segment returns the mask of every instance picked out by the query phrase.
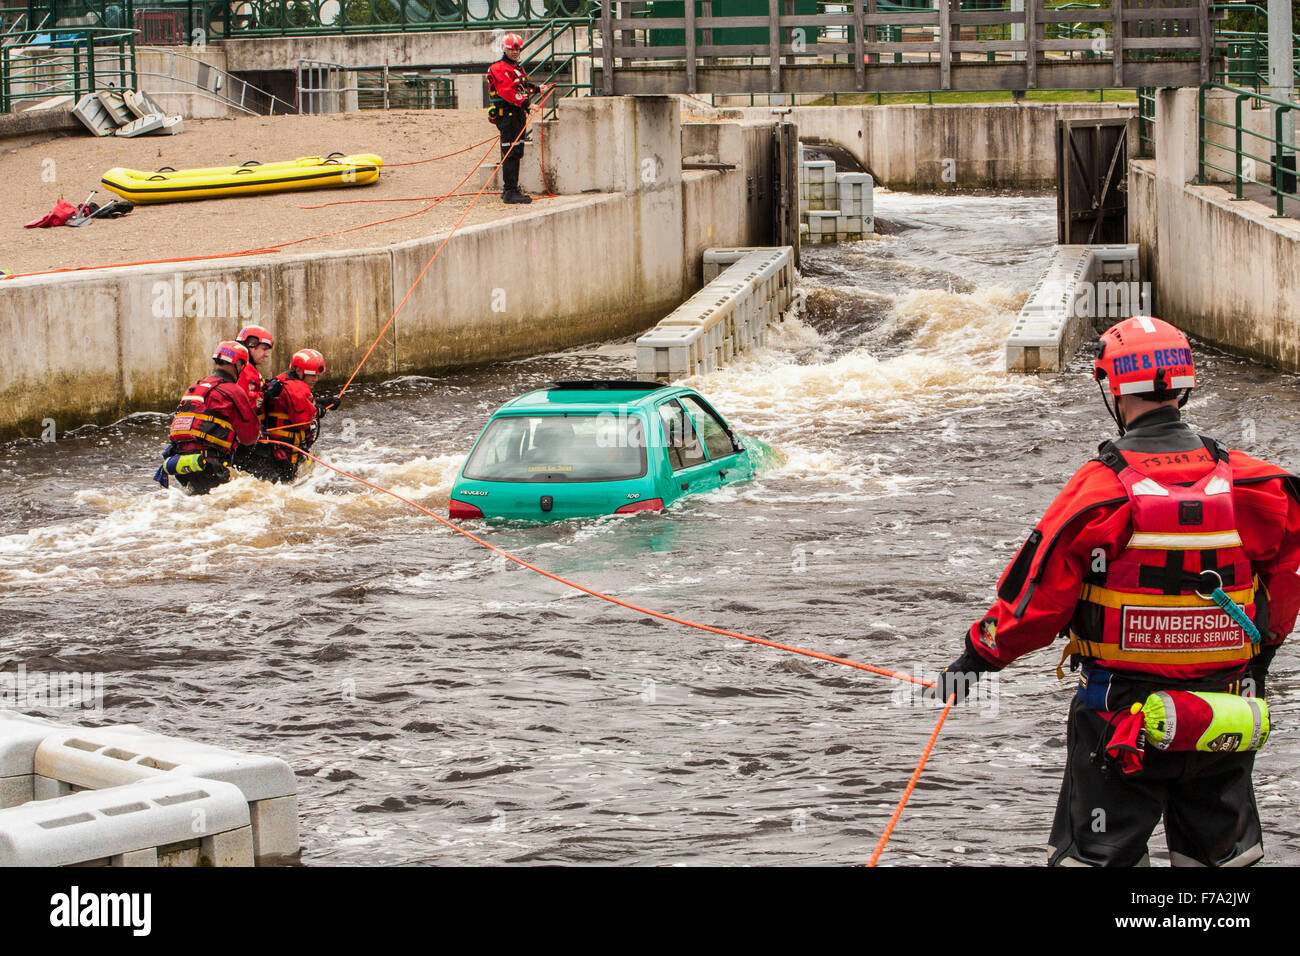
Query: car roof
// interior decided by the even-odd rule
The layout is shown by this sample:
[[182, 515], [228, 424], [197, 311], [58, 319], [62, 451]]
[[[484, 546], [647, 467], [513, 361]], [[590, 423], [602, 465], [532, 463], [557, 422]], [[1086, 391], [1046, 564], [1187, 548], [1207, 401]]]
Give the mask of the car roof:
[[687, 394], [694, 395], [694, 390], [681, 386], [669, 386], [651, 382], [615, 381], [560, 382], [546, 388], [531, 391], [508, 402], [499, 409], [496, 414], [551, 413], [597, 413], [619, 407], [649, 408], [663, 399]]

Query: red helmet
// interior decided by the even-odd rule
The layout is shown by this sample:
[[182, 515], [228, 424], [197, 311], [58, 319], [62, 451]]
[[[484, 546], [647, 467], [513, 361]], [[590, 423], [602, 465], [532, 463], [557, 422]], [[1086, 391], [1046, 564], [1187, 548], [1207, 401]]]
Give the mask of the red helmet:
[[1135, 316], [1115, 324], [1101, 336], [1101, 346], [1094, 364], [1094, 378], [1099, 382], [1105, 380], [1112, 395], [1151, 394], [1158, 400], [1170, 398], [1175, 390], [1194, 388], [1196, 383], [1191, 347], [1188, 338], [1171, 324], [1150, 316]]
[[519, 34], [512, 33], [505, 35], [502, 41], [503, 50], [517, 52], [521, 50], [523, 45], [523, 39]]
[[249, 361], [249, 354], [247, 350], [242, 344], [232, 341], [226, 341], [219, 344], [212, 355], [213, 361], [225, 362], [239, 366], [246, 365]]
[[258, 339], [260, 344], [271, 346], [273, 345], [272, 335], [268, 330], [259, 326], [252, 325], [241, 328], [237, 336], [236, 341], [240, 343], [246, 343], [247, 339], [252, 338]]
[[304, 374], [323, 374], [325, 367], [323, 356], [319, 351], [312, 349], [303, 349], [293, 354], [290, 364], [290, 368], [295, 369]]

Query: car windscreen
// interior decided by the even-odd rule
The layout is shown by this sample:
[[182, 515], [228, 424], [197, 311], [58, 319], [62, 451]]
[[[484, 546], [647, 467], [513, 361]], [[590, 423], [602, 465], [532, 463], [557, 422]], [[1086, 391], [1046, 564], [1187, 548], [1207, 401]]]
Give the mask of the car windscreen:
[[463, 474], [469, 480], [528, 482], [564, 482], [609, 481], [642, 477], [646, 474], [647, 462], [643, 429], [639, 417], [610, 413], [596, 415], [512, 415], [499, 417], [491, 422], [466, 463]]

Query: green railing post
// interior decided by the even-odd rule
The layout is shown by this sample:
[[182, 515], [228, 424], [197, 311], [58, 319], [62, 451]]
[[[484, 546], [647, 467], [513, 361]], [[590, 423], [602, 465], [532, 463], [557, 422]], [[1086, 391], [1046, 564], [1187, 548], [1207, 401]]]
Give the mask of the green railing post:
[[88, 31], [85, 35], [87, 48], [87, 72], [88, 88], [87, 92], [95, 92], [97, 88], [95, 56], [93, 33]]
[[1287, 195], [1283, 188], [1288, 171], [1284, 165], [1283, 118], [1286, 113], [1292, 111], [1293, 107], [1289, 105], [1278, 106], [1275, 115], [1275, 130], [1276, 148], [1274, 152], [1273, 172], [1273, 185], [1276, 197], [1276, 204], [1277, 208], [1276, 217], [1284, 217], [1284, 202]]
[[1236, 124], [1235, 137], [1236, 163], [1235, 162], [1237, 193], [1236, 199], [1240, 200], [1244, 199], [1242, 170], [1243, 164], [1243, 120], [1242, 111], [1245, 100], [1249, 98], [1249, 93], [1242, 93], [1237, 96], [1235, 104], [1235, 120]]
[[1205, 131], [1205, 119], [1206, 85], [1202, 85], [1198, 92], [1198, 168], [1197, 181], [1198, 185], [1206, 184], [1205, 165], [1205, 146], [1206, 142]]
[[80, 49], [78, 44], [74, 42], [72, 46], [73, 66], [74, 102], [79, 101], [82, 95], [81, 88]]

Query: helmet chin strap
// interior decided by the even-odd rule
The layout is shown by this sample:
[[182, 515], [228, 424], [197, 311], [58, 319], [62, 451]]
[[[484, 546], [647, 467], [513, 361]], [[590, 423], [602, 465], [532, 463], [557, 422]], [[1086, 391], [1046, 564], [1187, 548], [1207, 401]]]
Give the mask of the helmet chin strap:
[[1125, 435], [1126, 431], [1125, 425], [1118, 415], [1118, 399], [1116, 399], [1113, 407], [1107, 396], [1107, 390], [1100, 379], [1097, 382], [1105, 408], [1117, 425], [1118, 431], [1121, 437]]

